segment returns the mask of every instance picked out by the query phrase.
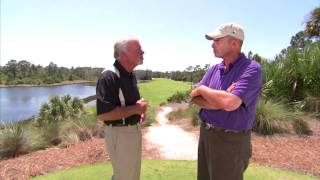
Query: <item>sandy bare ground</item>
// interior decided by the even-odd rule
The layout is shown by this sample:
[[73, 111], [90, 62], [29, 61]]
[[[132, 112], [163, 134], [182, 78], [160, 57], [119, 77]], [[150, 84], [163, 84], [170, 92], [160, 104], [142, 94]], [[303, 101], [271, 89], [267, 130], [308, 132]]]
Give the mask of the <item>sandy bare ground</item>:
[[146, 134], [145, 132], [144, 137], [147, 142], [146, 145], [157, 148], [162, 158], [166, 159], [183, 160], [197, 160], [197, 154], [198, 138], [196, 134], [192, 132], [188, 132], [180, 127], [179, 125], [170, 124], [166, 116], [169, 113], [174, 109], [171, 107], [162, 107], [157, 114], [156, 121], [157, 119], [157, 123], [148, 128]]

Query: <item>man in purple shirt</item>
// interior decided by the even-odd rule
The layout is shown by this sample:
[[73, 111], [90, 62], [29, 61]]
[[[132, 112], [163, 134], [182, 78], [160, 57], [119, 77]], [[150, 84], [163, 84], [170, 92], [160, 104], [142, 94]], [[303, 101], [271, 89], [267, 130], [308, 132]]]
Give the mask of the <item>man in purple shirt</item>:
[[198, 180], [229, 180], [243, 179], [243, 174], [247, 167], [252, 153], [251, 142], [251, 131], [256, 112], [256, 105], [258, 101], [262, 84], [261, 65], [255, 61], [248, 59], [241, 53], [241, 49], [244, 38], [244, 33], [243, 29], [240, 25], [233, 23], [228, 23], [220, 26], [213, 32], [205, 35], [206, 38], [213, 41], [212, 47], [216, 57], [224, 59], [221, 63], [213, 66], [207, 71], [203, 78], [194, 90], [190, 94], [193, 103], [201, 107], [199, 114], [201, 119], [200, 136], [198, 150]]

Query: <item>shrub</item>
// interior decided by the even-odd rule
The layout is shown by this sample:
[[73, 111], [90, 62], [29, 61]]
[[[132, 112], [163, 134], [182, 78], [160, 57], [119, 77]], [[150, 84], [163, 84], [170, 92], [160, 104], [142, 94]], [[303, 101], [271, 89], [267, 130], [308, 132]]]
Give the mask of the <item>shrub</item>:
[[155, 122], [156, 115], [155, 110], [156, 112], [156, 108], [152, 106], [148, 107], [146, 115], [146, 117], [145, 121], [142, 125], [142, 127], [146, 127], [151, 125], [151, 124]]
[[301, 101], [300, 105], [302, 110], [309, 112], [320, 113], [320, 97], [313, 97], [309, 96], [306, 98], [302, 101]]
[[56, 82], [55, 79], [50, 76], [49, 76], [45, 77], [46, 78], [42, 81], [46, 84], [52, 84]]
[[190, 114], [187, 113], [187, 109], [178, 109], [180, 110], [170, 112], [167, 116], [168, 118], [168, 120], [173, 121], [179, 119], [187, 118], [191, 118]]
[[80, 142], [79, 136], [77, 132], [73, 131], [72, 131], [68, 133], [63, 136], [62, 137], [62, 141], [61, 145], [64, 147], [69, 147], [67, 146], [75, 144], [79, 142]]
[[200, 123], [199, 111], [199, 107], [198, 107], [194, 105], [190, 105], [190, 107], [192, 122], [193, 126], [198, 126]]
[[166, 100], [170, 103], [176, 103], [187, 102], [189, 97], [190, 91], [182, 92], [178, 91], [175, 93]]
[[93, 136], [101, 138], [104, 138], [105, 136], [104, 131], [105, 125], [102, 121], [98, 121], [97, 124], [97, 125], [93, 132]]
[[80, 117], [84, 119], [82, 120], [88, 121], [90, 121], [86, 123], [88, 123], [87, 127], [90, 128], [92, 136], [101, 137], [99, 138], [104, 138], [104, 124], [103, 122], [98, 120], [97, 116], [94, 112], [94, 114], [86, 114]]
[[76, 143], [80, 141], [85, 141], [91, 139], [92, 139], [93, 136], [97, 136], [101, 137], [103, 133], [103, 125], [102, 127], [100, 123], [98, 123], [96, 115], [90, 114], [82, 114], [82, 116], [72, 119], [71, 119], [64, 123], [59, 133], [59, 137], [60, 136], [62, 141], [62, 145], [66, 146], [72, 144]]
[[290, 125], [290, 120], [293, 119], [297, 119], [294, 114], [292, 114], [285, 109], [284, 105], [279, 103], [275, 103], [271, 101], [267, 101], [263, 99], [261, 99], [258, 104], [256, 114], [256, 118], [254, 122], [253, 129], [256, 132], [265, 135], [271, 135], [275, 133], [282, 133], [287, 131]]
[[37, 120], [39, 126], [47, 125], [48, 123], [52, 123], [56, 122], [63, 121], [71, 117], [74, 118], [80, 116], [83, 111], [83, 106], [82, 101], [78, 98], [76, 98], [76, 97], [72, 99], [70, 95], [60, 97], [58, 96], [51, 97], [48, 103], [45, 103], [41, 106], [39, 114], [39, 118]]
[[1, 73], [1, 69], [0, 72], [0, 84], [4, 84], [7, 80], [7, 76]]
[[93, 136], [91, 131], [88, 127], [84, 127], [77, 124], [76, 122], [71, 121], [69, 122], [68, 122], [60, 132], [60, 135], [62, 142], [60, 143], [64, 146], [66, 146], [77, 143], [81, 141], [85, 141], [92, 138]]
[[73, 120], [79, 127], [84, 128], [86, 128], [90, 130], [90, 132], [95, 132], [98, 127], [98, 122], [96, 114], [83, 114], [79, 117], [77, 117]]
[[200, 121], [200, 119], [198, 115], [199, 109], [197, 106], [190, 104], [187, 109], [180, 109], [176, 111], [174, 111], [168, 114], [168, 119], [172, 121], [172, 120], [181, 119], [186, 119], [184, 118], [191, 120], [192, 125], [194, 126], [198, 126]]
[[41, 140], [45, 146], [56, 145], [57, 145], [61, 143], [61, 138], [59, 136], [59, 130], [61, 126], [61, 123], [57, 122], [53, 123], [47, 123], [47, 124], [40, 127]]
[[11, 123], [3, 126], [5, 128], [0, 131], [0, 157], [3, 158], [8, 158], [17, 157], [18, 155], [27, 153], [29, 150], [29, 145], [26, 137], [24, 131], [23, 127], [21, 123]]
[[307, 122], [304, 120], [300, 118], [295, 120], [292, 123], [293, 128], [296, 133], [300, 135], [311, 135], [312, 133], [312, 132]]
[[47, 148], [51, 146], [52, 145], [49, 140], [46, 139], [47, 135], [44, 136], [45, 132], [46, 131], [42, 129], [44, 128], [40, 128], [36, 126], [35, 122], [31, 122], [26, 126], [24, 126], [25, 133], [28, 138], [28, 139], [30, 146], [30, 151], [34, 151]]

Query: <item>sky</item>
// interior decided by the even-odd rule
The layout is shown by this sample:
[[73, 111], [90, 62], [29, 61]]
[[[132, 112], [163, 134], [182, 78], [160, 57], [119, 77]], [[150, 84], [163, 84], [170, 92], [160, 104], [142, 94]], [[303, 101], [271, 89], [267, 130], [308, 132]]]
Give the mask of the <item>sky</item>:
[[4, 66], [9, 60], [13, 59], [18, 61], [25, 60], [37, 65], [47, 66], [51, 62], [68, 68], [88, 66], [93, 67], [107, 67], [114, 63], [113, 52], [113, 44], [117, 39], [133, 35], [139, 37], [142, 48], [145, 52], [143, 65], [137, 67], [137, 69], [147, 69], [155, 71], [166, 71], [183, 70], [190, 66], [210, 64], [216, 64], [222, 60], [215, 58], [211, 46], [212, 42], [205, 39], [203, 34], [213, 31], [221, 24], [229, 22], [239, 23], [243, 26], [245, 33], [245, 38], [242, 50], [245, 54], [251, 51], [271, 60], [284, 48], [290, 45], [291, 36], [304, 29], [306, 19], [311, 11], [319, 5], [319, 0], [270, 0], [266, 1], [248, 0], [148, 0], [1, 0], [0, 66]]

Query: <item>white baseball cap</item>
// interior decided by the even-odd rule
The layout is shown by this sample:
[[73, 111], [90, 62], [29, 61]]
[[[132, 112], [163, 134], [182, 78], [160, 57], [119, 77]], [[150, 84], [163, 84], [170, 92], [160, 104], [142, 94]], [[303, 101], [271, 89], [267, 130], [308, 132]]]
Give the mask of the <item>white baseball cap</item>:
[[234, 23], [227, 23], [220, 25], [214, 32], [206, 33], [205, 35], [206, 39], [211, 40], [215, 40], [226, 36], [230, 36], [234, 37], [243, 41], [244, 39], [244, 31], [242, 27], [238, 24]]

